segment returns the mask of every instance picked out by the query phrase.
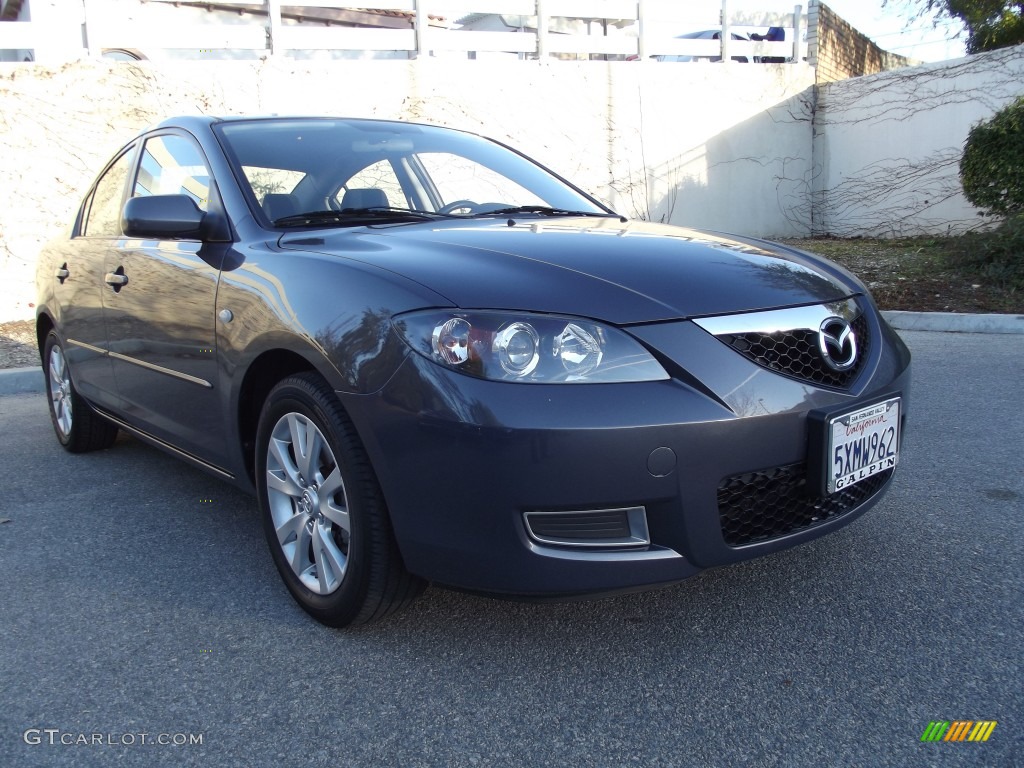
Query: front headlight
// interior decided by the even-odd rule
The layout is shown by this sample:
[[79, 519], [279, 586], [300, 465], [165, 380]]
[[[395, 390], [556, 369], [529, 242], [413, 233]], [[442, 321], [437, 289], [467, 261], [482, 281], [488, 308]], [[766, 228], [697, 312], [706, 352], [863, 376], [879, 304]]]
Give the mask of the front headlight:
[[493, 380], [532, 383], [603, 383], [665, 380], [670, 378], [663, 368], [642, 345], [620, 329], [578, 318], [493, 311], [460, 312], [431, 310], [396, 316], [393, 320], [395, 328], [414, 350], [437, 363], [466, 374]]

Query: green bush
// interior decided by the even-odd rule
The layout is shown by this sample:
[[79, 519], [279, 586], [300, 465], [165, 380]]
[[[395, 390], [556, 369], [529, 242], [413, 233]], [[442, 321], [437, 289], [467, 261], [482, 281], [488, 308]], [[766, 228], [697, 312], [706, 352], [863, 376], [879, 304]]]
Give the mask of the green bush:
[[998, 112], [989, 120], [975, 126], [969, 133], [960, 163], [960, 177], [965, 195], [970, 202], [988, 214], [1004, 218], [1024, 212], [1024, 95]]

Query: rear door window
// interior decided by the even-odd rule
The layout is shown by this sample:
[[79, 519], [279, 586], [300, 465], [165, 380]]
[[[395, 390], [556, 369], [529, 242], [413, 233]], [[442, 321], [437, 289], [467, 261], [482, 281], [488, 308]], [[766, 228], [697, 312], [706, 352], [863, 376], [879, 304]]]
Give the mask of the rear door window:
[[120, 222], [122, 207], [122, 201], [128, 176], [130, 171], [133, 154], [130, 148], [124, 152], [110, 167], [98, 181], [88, 203], [83, 228], [83, 235], [91, 237], [119, 237], [122, 233]]

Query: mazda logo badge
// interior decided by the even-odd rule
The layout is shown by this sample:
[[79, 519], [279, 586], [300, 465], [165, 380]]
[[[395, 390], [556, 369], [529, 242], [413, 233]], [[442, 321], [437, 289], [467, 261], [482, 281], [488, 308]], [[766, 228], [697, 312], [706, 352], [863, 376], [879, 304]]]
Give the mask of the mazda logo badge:
[[857, 343], [856, 336], [848, 321], [842, 318], [833, 316], [823, 321], [818, 332], [818, 346], [823, 360], [828, 367], [836, 371], [847, 371], [855, 365], [857, 358]]

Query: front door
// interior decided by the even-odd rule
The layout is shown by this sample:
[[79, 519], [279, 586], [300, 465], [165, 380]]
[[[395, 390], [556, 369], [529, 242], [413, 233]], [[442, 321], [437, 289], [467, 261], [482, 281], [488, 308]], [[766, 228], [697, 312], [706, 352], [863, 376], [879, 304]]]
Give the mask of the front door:
[[[126, 420], [153, 435], [207, 462], [222, 467], [225, 454], [224, 421], [217, 381], [217, 356], [215, 326], [216, 297], [223, 246], [194, 240], [124, 240], [107, 254], [104, 304], [110, 354]], [[210, 187], [208, 166], [200, 148], [191, 137], [177, 133], [164, 133], [146, 138], [130, 197], [157, 194], [189, 194], [205, 211]]]

